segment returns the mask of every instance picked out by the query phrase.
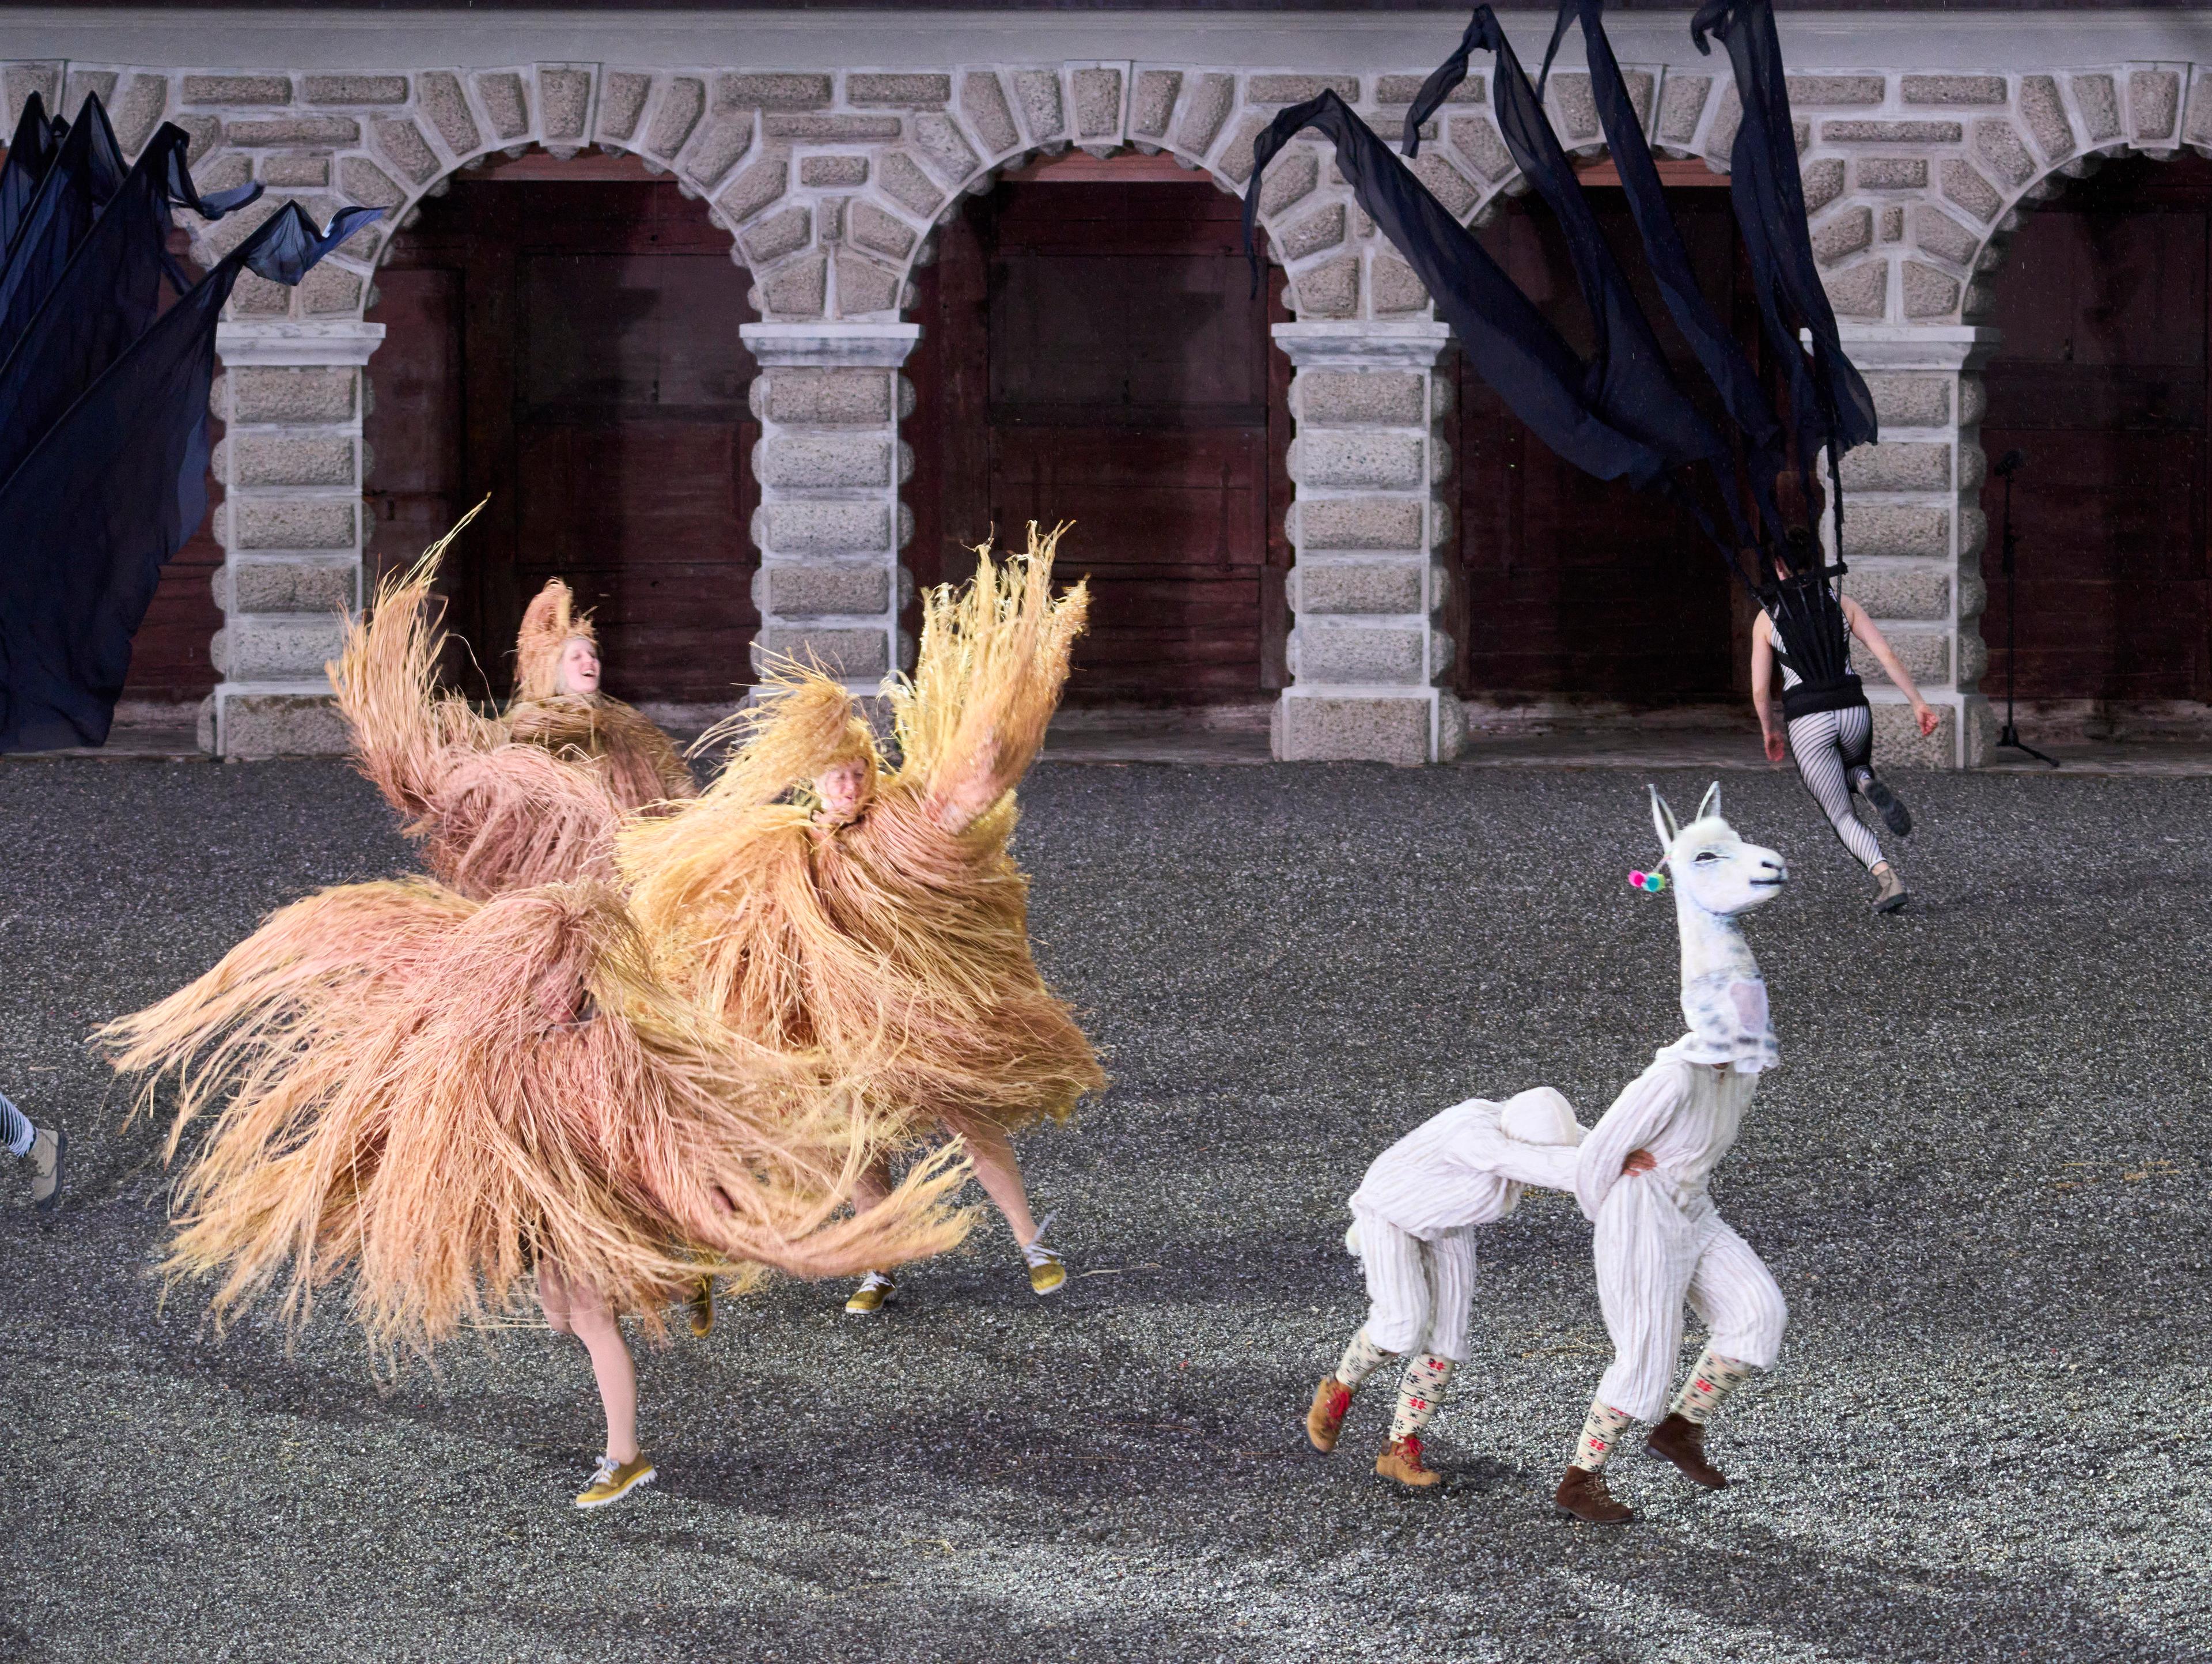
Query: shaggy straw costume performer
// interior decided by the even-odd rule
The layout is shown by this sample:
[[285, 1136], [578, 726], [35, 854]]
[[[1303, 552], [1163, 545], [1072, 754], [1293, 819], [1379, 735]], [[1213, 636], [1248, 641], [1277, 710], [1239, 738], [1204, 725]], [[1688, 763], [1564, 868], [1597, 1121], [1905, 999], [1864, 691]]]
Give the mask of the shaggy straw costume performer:
[[596, 635], [588, 615], [574, 613], [572, 594], [564, 582], [556, 579], [548, 582], [526, 610], [518, 637], [516, 697], [504, 715], [507, 734], [517, 742], [539, 746], [593, 769], [625, 811], [635, 811], [661, 801], [696, 797], [698, 789], [688, 767], [670, 737], [632, 706], [602, 694]]
[[1324, 1453], [1334, 1449], [1355, 1390], [1384, 1361], [1406, 1356], [1388, 1448], [1376, 1460], [1376, 1472], [1408, 1486], [1430, 1487], [1441, 1477], [1423, 1461], [1421, 1433], [1446, 1395], [1452, 1374], [1467, 1359], [1475, 1268], [1474, 1228], [1508, 1216], [1528, 1185], [1571, 1192], [1574, 1186], [1577, 1146], [1585, 1134], [1565, 1097], [1550, 1088], [1538, 1087], [1500, 1104], [1475, 1099], [1445, 1110], [1400, 1139], [1375, 1161], [1349, 1204], [1355, 1216], [1346, 1246], [1364, 1260], [1371, 1305], [1369, 1318], [1347, 1346], [1335, 1370], [1318, 1384], [1306, 1423], [1310, 1442]]
[[438, 688], [435, 674], [446, 638], [433, 619], [433, 586], [445, 551], [483, 509], [480, 503], [409, 570], [384, 582], [368, 619], [350, 624], [340, 657], [326, 669], [353, 736], [356, 767], [403, 817], [432, 875], [462, 895], [482, 900], [509, 889], [579, 878], [612, 879], [614, 832], [627, 806], [597, 771], [537, 744], [510, 744], [504, 723], [479, 715], [460, 696]]
[[[1760, 1072], [1779, 1061], [1764, 984], [1736, 919], [1771, 898], [1788, 876], [1780, 856], [1744, 842], [1720, 815], [1717, 783], [1690, 824], [1681, 826], [1654, 789], [1651, 812], [1674, 878], [1681, 949], [1681, 1007], [1692, 1032], [1656, 1053], [1652, 1065], [1626, 1089], [1581, 1146], [1573, 1183], [1579, 1203], [1595, 1227], [1593, 1247], [1601, 1308], [1615, 1350], [1555, 1499], [1561, 1510], [1593, 1523], [1625, 1523], [1633, 1513], [1609, 1495], [1601, 1471], [1628, 1423], [1657, 1422], [1645, 1446], [1697, 1483], [1717, 1490], [1728, 1483], [1704, 1453], [1705, 1425], [1716, 1405], [1752, 1374], [1774, 1366], [1788, 1313], [1780, 1289], [1757, 1255], [1717, 1214], [1706, 1191], [1709, 1174], [1733, 1145]], [[1670, 1405], [1665, 1397], [1679, 1362], [1686, 1300], [1708, 1324], [1708, 1343]], [[1638, 873], [1644, 889], [1664, 884]]]
[[611, 888], [590, 881], [519, 891], [480, 904], [422, 880], [330, 889], [280, 911], [196, 983], [102, 1031], [122, 1070], [179, 1077], [172, 1156], [194, 1120], [212, 1116], [180, 1179], [170, 1272], [213, 1278], [218, 1320], [272, 1289], [295, 1325], [323, 1290], [346, 1277], [349, 1312], [380, 1355], [420, 1350], [514, 1309], [532, 1275], [550, 1321], [585, 1340], [608, 1416], [607, 1453], [579, 1506], [611, 1502], [653, 1474], [635, 1445], [635, 1377], [616, 1317], [631, 1312], [655, 1335], [671, 1294], [696, 1277], [702, 1257], [725, 1273], [764, 1266], [814, 1277], [944, 1251], [963, 1236], [967, 1221], [945, 1207], [966, 1172], [950, 1160], [917, 1169], [890, 1202], [857, 1218], [836, 1216], [854, 1177], [875, 1155], [861, 1093], [826, 1084], [816, 1058], [767, 1053], [656, 981], [639, 934]]
[[[701, 798], [667, 818], [627, 826], [619, 849], [635, 910], [671, 980], [748, 1036], [772, 1046], [819, 1045], [840, 1063], [881, 1051], [871, 1090], [918, 1136], [939, 1126], [965, 1139], [981, 1179], [1022, 1246], [1038, 1295], [1060, 1288], [1067, 1272], [1032, 1220], [1008, 1134], [1044, 1119], [1066, 1120], [1081, 1095], [1104, 1084], [1094, 1051], [1065, 1004], [1047, 990], [1030, 953], [1025, 880], [1006, 850], [1018, 817], [1012, 790], [1044, 739], [1088, 606], [1083, 585], [1054, 600], [1050, 579], [1058, 532], [1041, 536], [1032, 524], [1026, 558], [1000, 562], [984, 546], [971, 584], [929, 593], [915, 677], [890, 690], [902, 763], [890, 771], [846, 688], [817, 672], [793, 667], [761, 704], [738, 719], [744, 746]], [[878, 1311], [893, 1283], [878, 1266], [847, 1305], [855, 1314]], [[864, 1204], [884, 1188], [880, 1166], [859, 1188]]]

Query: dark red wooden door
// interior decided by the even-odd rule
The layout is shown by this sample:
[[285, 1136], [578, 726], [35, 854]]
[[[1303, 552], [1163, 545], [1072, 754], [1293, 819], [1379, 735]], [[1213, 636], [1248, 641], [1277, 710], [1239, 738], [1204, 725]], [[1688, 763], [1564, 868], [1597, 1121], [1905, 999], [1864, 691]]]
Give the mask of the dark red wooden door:
[[1281, 313], [1277, 284], [1255, 297], [1240, 247], [1237, 203], [1199, 182], [1040, 182], [1009, 183], [945, 230], [921, 301], [925, 336], [914, 370], [924, 420], [915, 424], [917, 539], [908, 558], [923, 582], [961, 576], [961, 550], [996, 526], [1001, 540], [1018, 539], [1024, 521], [1073, 521], [1061, 570], [1091, 580], [1093, 619], [1068, 690], [1072, 703], [1187, 704], [1257, 702], [1281, 683], [1282, 573], [1289, 554], [1270, 531], [1279, 521], [1281, 424], [1270, 422], [1271, 389], [1282, 397], [1267, 327]]
[[[2014, 512], [2020, 535], [2017, 692], [2027, 698], [2202, 701], [2212, 697], [2206, 552], [2208, 222], [2212, 222], [2212, 165], [2196, 160], [2122, 162], [2031, 212], [1995, 282], [2002, 345], [1985, 372], [1988, 405], [1981, 440], [1992, 461], [2017, 447], [2027, 460], [2014, 484]], [[1982, 497], [1992, 530], [1983, 566], [1992, 592], [1982, 631], [1993, 652], [1984, 690], [2001, 696], [2006, 687], [2008, 601], [1999, 568], [2002, 485], [1992, 477]]]
[[[1595, 480], [1553, 454], [1461, 361], [1457, 455], [1460, 577], [1453, 620], [1461, 645], [1460, 692], [1473, 698], [1599, 700], [1647, 706], [1729, 699], [1747, 686], [1745, 622], [1722, 562], [1690, 517], [1651, 494]], [[1484, 232], [1484, 244], [1581, 353], [1591, 350], [1590, 329], [1556, 224], [1544, 210], [1514, 209]], [[1756, 330], [1740, 288], [1735, 236], [1725, 192], [1687, 188], [1668, 193], [1703, 289], [1750, 345]], [[1708, 405], [1692, 358], [1668, 320], [1618, 190], [1590, 192], [1607, 235], [1630, 275], [1686, 391]]]
[[562, 576], [595, 612], [611, 692], [635, 701], [726, 704], [750, 677], [745, 652], [758, 619], [750, 601], [750, 448], [758, 431], [745, 405], [754, 365], [739, 337], [749, 278], [730, 259], [728, 236], [670, 182], [508, 180], [461, 181], [396, 241], [372, 316], [389, 331], [370, 371], [378, 398], [368, 427], [376, 464], [368, 482], [380, 568], [404, 563], [487, 491], [494, 500], [465, 541], [451, 575], [451, 622], [466, 637], [490, 692], [507, 686], [514, 632], [527, 600], [549, 576]]

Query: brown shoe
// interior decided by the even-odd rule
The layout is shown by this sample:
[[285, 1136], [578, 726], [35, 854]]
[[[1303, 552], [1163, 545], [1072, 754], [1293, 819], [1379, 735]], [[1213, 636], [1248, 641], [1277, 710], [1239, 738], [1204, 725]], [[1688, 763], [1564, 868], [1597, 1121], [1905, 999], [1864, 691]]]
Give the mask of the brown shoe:
[[1352, 1392], [1333, 1374], [1324, 1377], [1316, 1388], [1306, 1421], [1307, 1434], [1315, 1448], [1324, 1453], [1333, 1451], [1338, 1443], [1342, 1423], [1352, 1400]]
[[1441, 1483], [1442, 1475], [1425, 1466], [1422, 1459], [1422, 1444], [1418, 1435], [1409, 1435], [1403, 1439], [1395, 1440], [1376, 1461], [1375, 1472], [1410, 1487], [1426, 1488]]
[[1634, 1520], [1633, 1511], [1611, 1496], [1601, 1472], [1570, 1465], [1555, 1494], [1555, 1506], [1563, 1513], [1588, 1522], [1600, 1524], [1624, 1524]]
[[1708, 1460], [1704, 1449], [1705, 1427], [1677, 1413], [1671, 1413], [1653, 1429], [1645, 1443], [1647, 1454], [1670, 1461], [1686, 1476], [1700, 1485], [1717, 1490], [1727, 1487], [1728, 1480]]

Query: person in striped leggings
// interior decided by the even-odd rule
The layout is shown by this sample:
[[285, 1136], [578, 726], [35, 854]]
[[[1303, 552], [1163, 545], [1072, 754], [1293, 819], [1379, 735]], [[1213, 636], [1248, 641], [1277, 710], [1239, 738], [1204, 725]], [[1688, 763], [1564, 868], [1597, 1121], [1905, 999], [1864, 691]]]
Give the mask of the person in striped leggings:
[[1346, 1245], [1363, 1259], [1370, 1307], [1367, 1320], [1348, 1344], [1336, 1368], [1318, 1384], [1306, 1422], [1310, 1442], [1325, 1453], [1334, 1449], [1358, 1387], [1385, 1362], [1405, 1358], [1388, 1445], [1376, 1462], [1376, 1472], [1407, 1486], [1426, 1488], [1441, 1478], [1424, 1460], [1421, 1434], [1447, 1393], [1451, 1377], [1467, 1359], [1475, 1267], [1474, 1228], [1506, 1217], [1527, 1186], [1571, 1191], [1583, 1128], [1561, 1094], [1541, 1087], [1517, 1094], [1502, 1105], [1477, 1098], [1445, 1110], [1402, 1137], [1375, 1161], [1350, 1203], [1355, 1218]]
[[33, 1123], [14, 1103], [0, 1094], [0, 1140], [17, 1159], [29, 1158], [33, 1163], [32, 1196], [36, 1207], [42, 1211], [50, 1210], [58, 1204], [66, 1150], [66, 1132], [58, 1125], [40, 1125]]
[[[1752, 695], [1770, 762], [1781, 762], [1786, 745], [1803, 783], [1844, 845], [1878, 883], [1872, 910], [1884, 913], [1899, 911], [1909, 900], [1906, 887], [1882, 851], [1875, 833], [1854, 812], [1853, 794], [1865, 797], [1895, 836], [1907, 836], [1913, 826], [1908, 808], [1872, 769], [1872, 714], [1859, 678], [1839, 651], [1836, 674], [1817, 679], [1790, 653], [1770, 607], [1754, 620], [1751, 653]], [[1911, 704], [1922, 736], [1931, 735], [1939, 722], [1881, 631], [1850, 596], [1815, 598], [1839, 612], [1843, 635], [1863, 643]], [[1778, 584], [1816, 582], [1802, 570], [1796, 576], [1779, 558], [1773, 564]], [[1772, 673], [1782, 671], [1781, 716], [1777, 718]]]

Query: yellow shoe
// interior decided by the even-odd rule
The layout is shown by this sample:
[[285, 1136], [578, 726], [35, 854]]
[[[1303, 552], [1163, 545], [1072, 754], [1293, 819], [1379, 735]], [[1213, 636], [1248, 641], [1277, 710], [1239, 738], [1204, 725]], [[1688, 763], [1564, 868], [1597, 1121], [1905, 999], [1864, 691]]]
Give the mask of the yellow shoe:
[[887, 1272], [870, 1271], [845, 1302], [844, 1309], [848, 1314], [860, 1315], [872, 1314], [880, 1311], [896, 1289], [895, 1279]]
[[581, 1510], [605, 1507], [623, 1499], [634, 1489], [653, 1482], [657, 1471], [641, 1454], [629, 1463], [617, 1465], [611, 1456], [602, 1455], [588, 1486], [574, 1498], [574, 1505]]
[[[1033, 1293], [1041, 1296], [1058, 1292], [1068, 1280], [1068, 1273], [1064, 1261], [1059, 1253], [1044, 1245], [1042, 1224], [1036, 1236], [1023, 1249]], [[1049, 1216], [1044, 1224], [1051, 1223]]]
[[689, 1329], [693, 1336], [702, 1339], [711, 1336], [716, 1316], [713, 1277], [702, 1276], [698, 1280], [687, 1302]]

